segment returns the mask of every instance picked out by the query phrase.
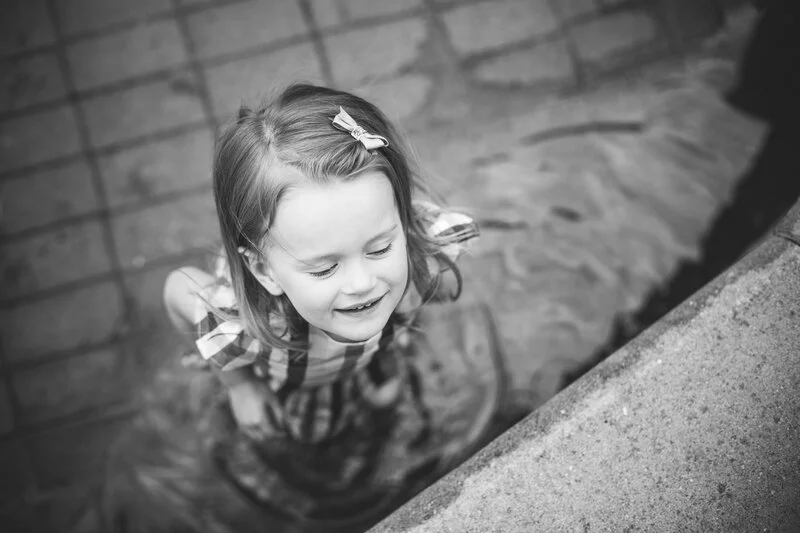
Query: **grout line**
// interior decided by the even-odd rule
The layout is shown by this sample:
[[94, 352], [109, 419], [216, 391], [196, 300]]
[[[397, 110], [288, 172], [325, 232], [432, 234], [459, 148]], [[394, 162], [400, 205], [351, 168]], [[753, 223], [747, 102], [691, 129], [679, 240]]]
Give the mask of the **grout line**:
[[[563, 21], [559, 11], [554, 3], [558, 0], [548, 0], [548, 6], [560, 22], [557, 34], [565, 42], [567, 51], [572, 68], [573, 76], [572, 82], [577, 90], [581, 90], [586, 87], [587, 81], [587, 77], [583, 63], [580, 58], [577, 46], [569, 30], [573, 26], [583, 21], [584, 19], [589, 20], [590, 16], [579, 17], [571, 20], [567, 23]], [[590, 14], [592, 19], [598, 15], [600, 8], [595, 1], [597, 11]]]
[[92, 222], [100, 219], [101, 213], [100, 209], [93, 209], [82, 213], [69, 216], [34, 226], [25, 228], [9, 233], [0, 234], [0, 246], [9, 245], [24, 240], [41, 236], [59, 230]]
[[[116, 142], [107, 145], [94, 148], [94, 153], [98, 158], [109, 156], [121, 151], [135, 148], [155, 142], [162, 141], [207, 128], [206, 120], [201, 120], [167, 128]], [[62, 156], [6, 171], [0, 171], [0, 182], [7, 179], [19, 179], [31, 174], [47, 170], [51, 170], [63, 165], [84, 160], [85, 154], [77, 152], [66, 156]]]
[[102, 340], [84, 344], [66, 349], [46, 352], [28, 357], [24, 360], [13, 362], [9, 362], [9, 370], [14, 373], [24, 372], [28, 372], [47, 365], [71, 360], [95, 352], [114, 347], [121, 344], [131, 336], [130, 331], [126, 334], [117, 332], [112, 332], [108, 337]]
[[[127, 420], [138, 414], [142, 404], [131, 399], [126, 401], [119, 401], [99, 407], [88, 408], [79, 412], [39, 422], [34, 422], [22, 425], [18, 435], [7, 435], [0, 437], [0, 443], [8, 440], [17, 439], [29, 439], [57, 431], [68, 430], [94, 424], [104, 424]], [[34, 464], [34, 470], [38, 470]]]
[[[95, 284], [113, 281], [116, 279], [117, 273], [110, 271], [94, 275], [30, 293], [0, 301], [0, 310], [10, 310], [26, 304], [32, 304], [80, 290]], [[120, 273], [122, 277], [133, 276], [150, 272], [158, 268], [207, 256], [217, 253], [217, 247], [211, 248], [206, 246], [190, 248], [174, 254], [170, 254], [155, 258], [140, 267], [123, 268]]]
[[[22, 406], [13, 383], [11, 368], [12, 365], [7, 356], [3, 341], [3, 332], [0, 330], [0, 379], [5, 387], [6, 391], [6, 397], [10, 408], [11, 416], [11, 430], [8, 435], [13, 437], [18, 430], [22, 416]], [[31, 463], [31, 459], [28, 450], [25, 448], [24, 453], [28, 454], [28, 462]]]
[[130, 307], [129, 296], [122, 281], [120, 260], [110, 221], [109, 205], [107, 193], [100, 168], [96, 151], [91, 142], [89, 128], [83, 109], [78, 101], [77, 92], [63, 42], [63, 33], [59, 16], [55, 4], [55, 0], [47, 0], [46, 5], [52, 24], [57, 45], [56, 56], [72, 112], [76, 123], [82, 152], [90, 172], [90, 176], [99, 204], [98, 217], [102, 227], [102, 233], [106, 251], [112, 267], [112, 276], [116, 280], [127, 313], [134, 313]]
[[83, 153], [76, 152], [65, 156], [60, 156], [9, 170], [4, 171], [0, 171], [0, 182], [7, 180], [18, 179], [42, 172], [51, 171], [63, 166], [83, 161]]
[[566, 36], [564, 30], [560, 29], [547, 34], [527, 38], [481, 50], [480, 51], [471, 53], [460, 58], [460, 63], [467, 67], [473, 66], [484, 61], [497, 58], [511, 53], [533, 49], [536, 46], [549, 44], [557, 41]]
[[154, 142], [158, 142], [168, 140], [190, 133], [196, 132], [207, 128], [207, 122], [203, 119], [174, 126], [122, 140], [117, 142], [95, 148], [97, 155], [101, 157], [106, 157], [122, 151], [140, 147]]
[[452, 65], [454, 69], [460, 72], [463, 70], [462, 63], [463, 59], [455, 48], [447, 26], [442, 18], [441, 14], [444, 9], [436, 0], [422, 0], [426, 11], [426, 20], [432, 25], [435, 32], [441, 36], [447, 56], [448, 64]]
[[[439, 66], [439, 70], [430, 72], [429, 77], [432, 87], [422, 108], [423, 112], [430, 110], [439, 98], [436, 94], [442, 92], [446, 93], [447, 87], [456, 86], [463, 88], [467, 101], [472, 101], [475, 94], [475, 85], [462, 56], [455, 47], [451, 34], [443, 17], [442, 13], [445, 9], [438, 0], [422, 0], [422, 4], [425, 11], [423, 17], [430, 31], [428, 38], [437, 41], [432, 44], [439, 49], [436, 53], [441, 55], [433, 65]], [[408, 125], [405, 133], [410, 136], [415, 130], [414, 126]], [[417, 128], [424, 127], [421, 123]]]
[[[69, 46], [90, 40], [105, 37], [134, 28], [138, 25], [168, 20], [173, 17], [174, 11], [170, 9], [164, 11], [155, 11], [141, 16], [114, 22], [101, 27], [78, 31], [69, 35], [62, 35], [62, 39], [56, 43], [46, 44], [7, 54], [0, 54], [0, 60], [7, 61], [25, 60], [32, 56], [49, 53], [58, 53], [59, 46]], [[234, 4], [247, 2], [252, 0], [208, 0], [204, 3], [182, 6], [183, 10], [189, 14], [199, 13]]]
[[96, 274], [77, 280], [64, 283], [56, 286], [43, 289], [29, 293], [0, 300], [0, 309], [7, 310], [19, 307], [25, 304], [31, 304], [79, 290], [94, 284], [114, 281], [115, 277], [111, 271], [107, 271], [100, 274]]
[[187, 64], [195, 79], [198, 87], [198, 95], [204, 112], [206, 125], [211, 128], [212, 132], [215, 137], [219, 128], [219, 124], [215, 116], [211, 100], [209, 88], [205, 74], [203, 65], [197, 56], [197, 52], [195, 44], [190, 32], [185, 10], [180, 4], [178, 0], [170, 0], [176, 24], [188, 58]]
[[331, 62], [326, 49], [320, 28], [319, 28], [311, 6], [310, 0], [297, 0], [304, 20], [308, 29], [312, 44], [318, 59], [324, 83], [332, 87], [334, 86], [334, 81]]
[[[211, 184], [203, 184], [177, 190], [165, 192], [154, 196], [126, 202], [107, 208], [109, 219], [115, 219], [116, 217], [143, 211], [149, 208], [208, 194], [211, 190]], [[61, 229], [94, 221], [101, 220], [102, 210], [94, 209], [87, 212], [58, 219], [32, 227], [26, 228], [12, 233], [0, 234], [0, 246], [11, 244], [21, 240], [38, 237]]]

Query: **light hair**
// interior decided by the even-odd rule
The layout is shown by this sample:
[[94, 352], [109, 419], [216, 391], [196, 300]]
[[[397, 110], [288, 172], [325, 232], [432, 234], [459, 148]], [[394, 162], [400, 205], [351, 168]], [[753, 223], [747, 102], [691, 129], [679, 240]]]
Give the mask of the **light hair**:
[[[281, 166], [293, 167], [309, 180], [322, 184], [336, 179], [348, 180], [368, 171], [382, 172], [389, 179], [407, 241], [409, 264], [409, 278], [426, 302], [436, 291], [442, 271], [452, 270], [457, 280], [457, 290], [450, 298], [457, 298], [461, 289], [461, 277], [457, 266], [442, 251], [447, 242], [430, 237], [425, 222], [412, 207], [412, 198], [419, 194], [431, 195], [410, 165], [400, 136], [382, 112], [372, 104], [353, 94], [313, 85], [297, 84], [288, 87], [274, 100], [255, 109], [241, 108], [237, 120], [222, 133], [216, 142], [213, 169], [214, 195], [224, 249], [229, 265], [233, 289], [239, 306], [239, 317], [246, 331], [267, 345], [280, 348], [303, 349], [307, 323], [302, 320], [286, 296], [275, 297], [268, 293], [250, 271], [239, 248], [259, 253], [273, 223], [277, 205], [290, 184], [275, 175]], [[370, 151], [350, 135], [335, 128], [330, 121], [342, 106], [365, 131], [383, 136], [388, 140], [388, 147]], [[270, 316], [284, 317], [288, 332], [275, 332], [270, 325]], [[437, 261], [439, 273], [431, 273], [426, 260], [431, 257]]]

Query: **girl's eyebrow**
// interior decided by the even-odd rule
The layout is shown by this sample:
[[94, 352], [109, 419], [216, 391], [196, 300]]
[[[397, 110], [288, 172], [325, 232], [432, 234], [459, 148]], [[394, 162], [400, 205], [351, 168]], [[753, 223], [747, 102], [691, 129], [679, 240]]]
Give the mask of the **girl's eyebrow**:
[[[295, 258], [298, 262], [308, 266], [316, 265], [320, 263], [333, 261], [338, 259], [337, 254], [326, 254], [324, 255], [318, 256], [306, 259]], [[387, 237], [397, 229], [398, 224], [396, 223], [389, 228], [375, 235], [367, 241], [366, 246], [373, 244], [375, 242]]]

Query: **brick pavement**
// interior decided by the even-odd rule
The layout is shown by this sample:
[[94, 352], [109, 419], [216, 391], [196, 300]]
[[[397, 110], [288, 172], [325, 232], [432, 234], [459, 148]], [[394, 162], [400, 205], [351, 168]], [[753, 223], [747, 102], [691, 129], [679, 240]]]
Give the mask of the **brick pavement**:
[[[428, 141], [421, 149], [421, 159], [432, 162], [432, 178], [449, 197], [471, 203], [458, 192], [461, 177], [448, 173], [465, 165], [448, 165], [448, 156], [466, 158], [476, 168], [493, 157], [483, 131], [462, 117], [474, 112], [478, 120], [510, 119], [502, 125], [519, 135], [578, 117], [585, 119], [602, 107], [608, 117], [618, 118], [642, 108], [640, 93], [611, 91], [594, 100], [573, 100], [571, 106], [536, 107], [559, 96], [581, 94], [606, 77], [683, 51], [683, 46], [719, 23], [713, 9], [691, 11], [696, 3], [678, 2], [692, 17], [666, 17], [660, 2], [593, 0], [186, 0], [12, 0], [0, 25], [0, 52], [4, 65], [0, 86], [0, 270], [4, 289], [0, 299], [0, 475], [4, 505], [0, 513], [33, 530], [64, 529], [85, 482], [98, 466], [102, 447], [134, 409], [135, 379], [155, 361], [175, 355], [179, 342], [167, 327], [159, 296], [166, 273], [180, 264], [201, 264], [217, 238], [210, 192], [209, 161], [214, 132], [243, 99], [251, 101], [297, 78], [352, 90], [376, 102], [415, 139]], [[490, 253], [477, 272], [492, 275], [516, 268], [507, 256], [499, 269]], [[564, 349], [556, 330], [547, 349]]]

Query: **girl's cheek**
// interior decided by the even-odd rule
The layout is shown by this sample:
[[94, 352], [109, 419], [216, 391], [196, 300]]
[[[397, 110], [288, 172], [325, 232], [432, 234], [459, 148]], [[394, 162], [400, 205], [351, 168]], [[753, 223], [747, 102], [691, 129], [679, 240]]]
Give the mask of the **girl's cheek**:
[[410, 269], [409, 260], [407, 254], [403, 254], [396, 262], [396, 278], [398, 283], [405, 284], [408, 278]]

